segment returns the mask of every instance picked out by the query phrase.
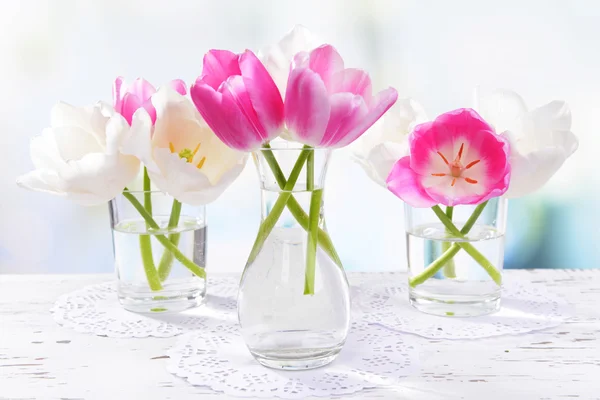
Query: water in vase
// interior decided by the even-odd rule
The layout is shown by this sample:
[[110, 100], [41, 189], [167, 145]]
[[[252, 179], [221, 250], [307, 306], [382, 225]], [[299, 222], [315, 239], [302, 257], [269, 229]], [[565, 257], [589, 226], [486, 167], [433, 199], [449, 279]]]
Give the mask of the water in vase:
[[113, 239], [115, 258], [115, 264], [119, 285], [118, 289], [119, 299], [127, 310], [142, 312], [154, 312], [179, 311], [196, 306], [203, 301], [206, 291], [205, 279], [197, 277], [192, 273], [174, 257], [170, 257], [168, 274], [163, 274], [162, 285], [162, 290], [152, 291], [149, 286], [140, 249], [140, 235], [146, 235], [150, 237], [154, 265], [157, 269], [161, 263], [166, 248], [157, 240], [156, 235], [164, 235], [172, 239], [177, 235], [176, 244], [181, 253], [199, 266], [206, 266], [206, 238], [207, 226], [196, 218], [188, 218], [182, 217], [177, 228], [167, 229], [169, 216], [154, 216], [155, 221], [159, 224], [161, 230], [147, 230], [145, 221], [141, 219], [124, 220], [115, 225], [113, 232]]
[[[500, 292], [501, 288], [479, 264], [471, 256], [461, 249], [454, 257], [450, 263], [448, 263], [431, 278], [414, 287], [410, 287], [410, 300], [417, 303], [420, 310], [437, 315], [458, 316], [480, 315], [484, 313], [490, 313], [498, 310], [500, 306]], [[504, 256], [504, 234], [499, 233], [495, 228], [484, 225], [477, 225], [472, 228], [466, 239], [459, 239], [449, 238], [442, 223], [433, 223], [415, 227], [412, 231], [407, 233], [407, 247], [410, 278], [418, 276], [450, 246], [457, 242], [463, 241], [471, 244], [501, 272]], [[473, 308], [473, 304], [481, 304], [477, 308]]]

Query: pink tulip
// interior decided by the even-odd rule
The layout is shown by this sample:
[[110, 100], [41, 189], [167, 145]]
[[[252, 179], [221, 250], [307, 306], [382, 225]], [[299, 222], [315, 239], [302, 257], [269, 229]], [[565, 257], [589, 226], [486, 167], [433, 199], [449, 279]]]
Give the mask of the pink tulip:
[[276, 85], [264, 66], [254, 54], [248, 50], [239, 55], [225, 50], [211, 50], [204, 56], [202, 73], [190, 90], [192, 99], [197, 109], [214, 133], [228, 146], [243, 151], [251, 151], [277, 137], [283, 127], [283, 101]]
[[396, 102], [397, 94], [395, 89], [389, 88], [380, 92], [376, 96], [372, 96], [371, 80], [366, 72], [358, 69], [344, 69], [344, 62], [336, 50], [331, 45], [324, 45], [309, 52], [300, 52], [294, 58], [288, 80], [285, 101], [285, 118], [290, 138], [299, 142], [317, 147], [342, 147], [351, 143], [359, 137], [381, 117]]
[[415, 207], [430, 207], [440, 203], [447, 206], [453, 206], [463, 204], [478, 204], [491, 198], [500, 196], [506, 192], [510, 183], [509, 144], [505, 138], [494, 133], [493, 128], [471, 109], [459, 109], [441, 115], [433, 121], [418, 125], [409, 136], [410, 156], [404, 157], [397, 161], [387, 179], [388, 189], [407, 203]]
[[[157, 90], [149, 82], [142, 78], [138, 78], [129, 86], [126, 85], [123, 77], [117, 77], [113, 86], [113, 100], [115, 110], [123, 116], [131, 126], [132, 117], [136, 110], [143, 107], [149, 114], [154, 125], [156, 119], [156, 111], [150, 99]], [[167, 84], [183, 96], [187, 91], [185, 83], [179, 79], [175, 79]]]

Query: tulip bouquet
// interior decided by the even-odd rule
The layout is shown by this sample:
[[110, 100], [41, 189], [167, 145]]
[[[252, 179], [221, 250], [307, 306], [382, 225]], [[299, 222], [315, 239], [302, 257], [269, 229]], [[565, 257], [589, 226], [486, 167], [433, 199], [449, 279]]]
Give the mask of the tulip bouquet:
[[[314, 294], [315, 264], [318, 245], [341, 268], [341, 262], [327, 232], [318, 226], [321, 212], [322, 190], [315, 187], [315, 148], [335, 149], [348, 145], [360, 136], [396, 102], [397, 93], [391, 87], [373, 96], [370, 77], [363, 70], [345, 68], [342, 58], [333, 46], [326, 44], [318, 46], [310, 33], [304, 27], [297, 27], [277, 44], [266, 49], [261, 55], [262, 62], [250, 49], [239, 55], [225, 50], [211, 50], [204, 58], [202, 74], [190, 89], [192, 99], [198, 110], [215, 133], [225, 144], [236, 150], [254, 152], [256, 160], [258, 152], [264, 157], [281, 191], [279, 196], [261, 225], [248, 260], [247, 266], [255, 260], [286, 207], [297, 222], [308, 234], [304, 294]], [[285, 175], [269, 143], [278, 138], [303, 145], [289, 176]], [[312, 193], [308, 214], [302, 207], [292, 192], [306, 163], [306, 190]]]
[[[456, 278], [454, 258], [463, 249], [500, 287], [501, 277], [500, 270], [469, 241], [469, 234], [492, 200], [519, 197], [534, 191], [543, 186], [577, 148], [577, 137], [570, 131], [571, 117], [565, 102], [555, 101], [528, 112], [523, 99], [514, 92], [499, 90], [487, 93], [477, 90], [475, 109], [460, 109], [443, 114], [432, 121], [428, 120], [422, 107], [412, 99], [401, 100], [356, 146], [355, 157], [370, 177], [404, 201], [411, 209], [430, 208], [445, 229], [440, 255], [419, 273], [412, 276], [409, 281], [413, 290], [443, 269], [446, 278]], [[460, 229], [453, 220], [454, 208], [461, 205], [473, 205], [473, 210]], [[414, 219], [413, 215], [407, 214], [407, 218]], [[489, 223], [497, 223], [493, 217]]]
[[[84, 205], [96, 205], [123, 196], [139, 214], [146, 226], [139, 235], [139, 253], [149, 288], [155, 292], [163, 290], [163, 284], [170, 274], [174, 259], [198, 277], [205, 279], [204, 266], [191, 259], [188, 248], [184, 252], [179, 246], [182, 202], [193, 206], [202, 206], [214, 200], [233, 182], [243, 169], [247, 156], [223, 144], [208, 127], [186, 95], [186, 85], [180, 80], [175, 80], [157, 90], [147, 81], [138, 78], [128, 86], [120, 76], [114, 83], [114, 102], [112, 106], [103, 102], [88, 107], [76, 107], [60, 102], [52, 109], [50, 127], [31, 141], [31, 157], [36, 169], [18, 178], [17, 183], [24, 188], [60, 195]], [[157, 220], [153, 213], [152, 195], [155, 188], [173, 197], [168, 223]], [[135, 192], [127, 188], [138, 176], [143, 163], [143, 192], [139, 199]], [[165, 248], [159, 263], [155, 266], [151, 241], [151, 235]], [[121, 218], [119, 209], [113, 211], [113, 219]]]

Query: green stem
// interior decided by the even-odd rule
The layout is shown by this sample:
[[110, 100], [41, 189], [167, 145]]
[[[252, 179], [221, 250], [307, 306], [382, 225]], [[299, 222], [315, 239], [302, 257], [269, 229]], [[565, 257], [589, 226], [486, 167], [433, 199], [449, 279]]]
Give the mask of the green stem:
[[147, 212], [152, 216], [153, 212], [152, 211], [152, 203], [151, 182], [146, 167], [144, 167], [143, 174], [143, 179], [144, 201], [144, 207]]
[[[145, 273], [149, 286], [152, 291], [157, 291], [162, 290], [162, 286], [154, 262], [152, 249], [151, 236], [147, 234], [139, 236], [140, 250], [142, 262]], [[151, 190], [150, 179], [146, 168], [144, 168], [143, 179], [144, 201], [144, 208], [145, 212], [152, 216]], [[146, 222], [146, 229], [148, 230], [149, 226]]]
[[[183, 265], [198, 277], [206, 278], [206, 273], [204, 269], [190, 260], [164, 235], [154, 235], [155, 238], [168, 250], [173, 253], [174, 257]], [[136, 197], [127, 191], [124, 191], [123, 194], [132, 204], [144, 219], [151, 229], [158, 230], [160, 229], [159, 225], [155, 222], [153, 218], [146, 210]]]
[[[451, 250], [458, 252], [462, 248], [476, 261], [480, 264], [497, 285], [500, 286], [502, 281], [501, 273], [495, 267], [491, 262], [472, 245], [467, 242], [456, 242], [450, 246], [449, 250], [431, 264], [420, 274], [409, 280], [410, 285], [414, 287], [422, 283], [428, 278], [422, 279], [421, 275], [430, 277], [434, 275], [440, 268], [438, 261]], [[463, 239], [473, 226], [487, 204], [487, 201], [478, 206], [461, 231], [459, 230], [441, 209], [438, 205], [432, 207], [432, 209], [449, 232], [459, 239]]]
[[[267, 150], [262, 151], [263, 155], [274, 175], [279, 187], [283, 190], [286, 185], [286, 179], [273, 153], [270, 149], [269, 143], [262, 146]], [[339, 267], [343, 268], [341, 261], [336, 251], [329, 235], [327, 232], [320, 228], [318, 230], [318, 244]], [[302, 227], [304, 230], [308, 231], [309, 217], [293, 195], [288, 198], [287, 207], [296, 220]], [[254, 261], [254, 258], [247, 260], [250, 262]]]
[[311, 151], [307, 159], [307, 188], [305, 188], [309, 191], [313, 191], [314, 189], [314, 151], [315, 150]]
[[[164, 250], [163, 254], [159, 263], [158, 270], [158, 274], [160, 279], [164, 282], [168, 277], [172, 268], [174, 257], [172, 252]], [[173, 202], [169, 221], [168, 225], [168, 229], [171, 230], [176, 229], [179, 223], [182, 205], [178, 200], [174, 199], [173, 198]], [[174, 246], [178, 246], [180, 238], [180, 233], [172, 233], [174, 234], [169, 234], [168, 238]]]
[[[444, 266], [444, 273], [445, 277], [450, 278], [456, 278], [456, 272], [454, 259], [452, 257]], [[446, 215], [451, 222], [453, 218], [453, 212], [454, 208], [451, 206], [446, 206]], [[450, 248], [451, 244], [450, 242], [444, 241], [442, 244], [442, 253], [446, 252]]]
[[465, 235], [470, 231], [485, 208], [488, 204], [489, 200], [478, 205], [474, 211], [461, 230], [461, 234]]
[[317, 232], [319, 223], [319, 219], [321, 211], [321, 206], [323, 193], [322, 189], [312, 191], [309, 214], [309, 224], [307, 246], [307, 254], [305, 276], [305, 280], [304, 295], [314, 295], [317, 244], [318, 238]]
[[433, 262], [420, 274], [414, 277], [409, 279], [409, 283], [411, 287], [415, 287], [423, 283], [432, 277], [450, 260], [460, 251], [460, 247], [454, 244], [447, 250], [437, 259]]
[[309, 154], [313, 150], [306, 146], [305, 145], [290, 173], [290, 175], [283, 189], [271, 210], [259, 227], [259, 231], [247, 262], [247, 266], [254, 261], [258, 255], [264, 244], [284, 210], [288, 201], [292, 195], [292, 191]]

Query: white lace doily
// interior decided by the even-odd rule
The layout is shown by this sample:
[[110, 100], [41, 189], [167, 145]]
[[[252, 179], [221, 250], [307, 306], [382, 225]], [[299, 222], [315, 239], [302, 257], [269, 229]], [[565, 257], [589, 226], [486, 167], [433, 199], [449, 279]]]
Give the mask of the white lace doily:
[[212, 331], [210, 332], [200, 331], [189, 333], [180, 337], [176, 346], [168, 351], [169, 359], [167, 369], [172, 373], [187, 380], [191, 384], [208, 387], [215, 391], [238, 397], [278, 397], [292, 399], [304, 398], [308, 396], [336, 396], [353, 393], [363, 389], [396, 383], [399, 378], [408, 375], [414, 368], [414, 363], [419, 357], [414, 345], [414, 337], [400, 334], [378, 326], [359, 322], [353, 323], [345, 345], [337, 358], [330, 364], [321, 368], [304, 371], [285, 371], [266, 368], [253, 359], [235, 325], [223, 332]]
[[200, 329], [205, 331], [213, 329], [221, 329], [222, 320], [236, 321], [235, 312], [238, 281], [232, 278], [208, 278], [206, 304], [200, 307], [180, 313], [144, 315], [127, 311], [119, 304], [115, 286], [116, 282], [110, 282], [92, 285], [60, 297], [51, 309], [55, 321], [61, 325], [83, 333], [89, 333], [101, 336], [124, 338], [163, 337], [172, 337], [191, 330]]
[[427, 338], [442, 339], [475, 339], [503, 335], [515, 335], [558, 326], [568, 318], [572, 316], [573, 310], [561, 297], [548, 291], [545, 285], [506, 277], [503, 282], [501, 310], [493, 314], [479, 317], [440, 317], [419, 312], [410, 305], [408, 297], [408, 284], [403, 280], [395, 284], [376, 287], [360, 287], [354, 302], [354, 313], [368, 323], [377, 324], [396, 331], [414, 334]]

